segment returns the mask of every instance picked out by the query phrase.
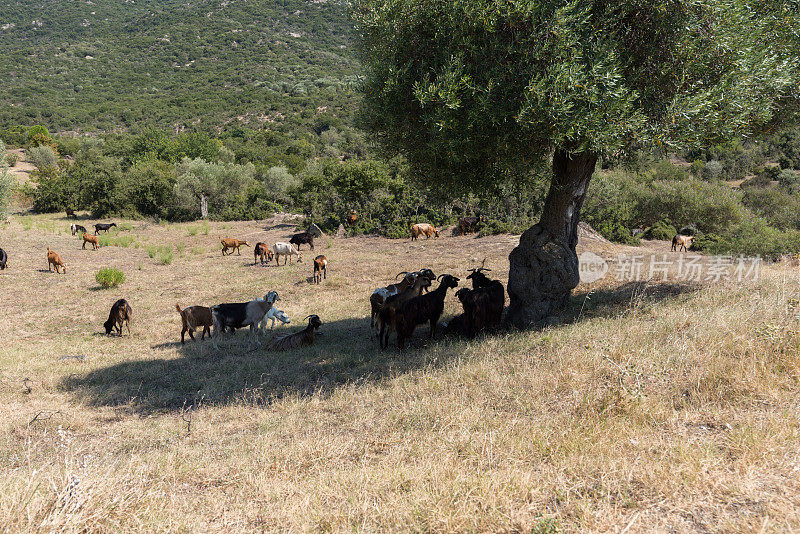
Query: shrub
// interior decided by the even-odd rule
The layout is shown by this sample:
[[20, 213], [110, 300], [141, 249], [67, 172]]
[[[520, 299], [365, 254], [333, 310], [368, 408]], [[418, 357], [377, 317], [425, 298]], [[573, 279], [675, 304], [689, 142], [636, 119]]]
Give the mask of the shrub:
[[15, 167], [18, 162], [20, 158], [19, 154], [15, 153], [10, 153], [10, 152], [5, 155], [5, 160], [9, 167]]
[[663, 220], [661, 220], [644, 231], [642, 235], [644, 239], [663, 240], [670, 240], [678, 233], [675, 227], [668, 222]]
[[58, 165], [58, 158], [54, 150], [50, 146], [42, 145], [28, 149], [27, 156], [30, 162], [40, 171], [52, 168], [52, 169], [56, 169]]
[[172, 263], [174, 259], [174, 254], [171, 249], [170, 249], [160, 251], [157, 258], [160, 263], [164, 265], [168, 265]]
[[121, 270], [111, 267], [113, 268], [102, 268], [96, 273], [95, 278], [97, 282], [101, 287], [106, 289], [116, 287], [125, 282], [125, 275]]
[[707, 181], [715, 181], [721, 179], [725, 170], [721, 162], [716, 160], [711, 160], [706, 163], [702, 171], [702, 178]]

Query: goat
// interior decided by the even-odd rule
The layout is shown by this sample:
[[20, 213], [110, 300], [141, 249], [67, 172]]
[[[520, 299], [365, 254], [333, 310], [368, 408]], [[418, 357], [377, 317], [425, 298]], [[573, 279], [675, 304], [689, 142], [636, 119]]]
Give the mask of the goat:
[[348, 224], [352, 225], [353, 224], [357, 221], [358, 217], [358, 216], [355, 210], [351, 210], [348, 215], [346, 219], [348, 223]]
[[472, 216], [460, 218], [458, 221], [459, 230], [461, 235], [465, 235], [468, 233], [473, 233], [477, 231], [479, 224], [485, 221], [485, 220], [482, 216], [478, 215], [479, 216]]
[[108, 319], [104, 324], [107, 335], [110, 335], [113, 329], [116, 328], [120, 337], [122, 336], [122, 327], [124, 322], [127, 327], [130, 336], [130, 321], [132, 318], [132, 310], [127, 301], [123, 298], [116, 301], [111, 308]]
[[316, 284], [319, 284], [323, 278], [326, 279], [327, 265], [328, 261], [325, 255], [320, 255], [315, 257], [313, 261], [314, 264], [313, 269], [313, 279]]
[[93, 250], [99, 249], [99, 240], [97, 236], [87, 232], [83, 234], [83, 240], [82, 249], [85, 249], [86, 244], [89, 243], [93, 246]]
[[7, 265], [7, 254], [1, 247], [0, 249], [0, 270], [5, 270]]
[[65, 210], [67, 218], [73, 217], [71, 218], [77, 218], [76, 214], [75, 214], [74, 210], [70, 209], [71, 208], [66, 208]]
[[260, 257], [261, 264], [269, 263], [274, 257], [273, 252], [269, 249], [268, 245], [262, 242], [258, 242], [254, 248], [254, 266], [258, 261]]
[[269, 351], [290, 350], [306, 346], [313, 345], [315, 340], [315, 331], [323, 324], [318, 315], [310, 315], [306, 317], [309, 321], [305, 329], [295, 333], [276, 336], [267, 343], [266, 350]]
[[99, 234], [99, 231], [103, 231], [107, 232], [113, 227], [114, 227], [118, 226], [114, 223], [98, 223], [94, 225], [95, 230], [95, 234]]
[[[222, 238], [219, 235], [219, 240], [222, 245], [222, 255], [225, 256], [228, 249], [235, 249], [238, 255], [241, 255], [240, 250], [240, 246], [250, 246], [249, 242], [240, 240], [233, 238]], [[227, 254], [232, 254], [232, 250], [231, 252]]]
[[[500, 281], [489, 279], [482, 271], [492, 271], [482, 266], [475, 269], [470, 269], [470, 273], [466, 278], [472, 280], [473, 291], [477, 293], [471, 299], [485, 308], [480, 312], [485, 315], [485, 323], [487, 327], [494, 328], [500, 325], [502, 317], [502, 313], [505, 303], [505, 289], [503, 285]], [[487, 297], [483, 297], [484, 293]]]
[[292, 244], [283, 242], [276, 242], [273, 246], [273, 251], [275, 258], [276, 263], [280, 266], [279, 260], [280, 256], [285, 256], [284, 266], [288, 261], [289, 256], [296, 255], [298, 263], [302, 263], [302, 255]]
[[218, 349], [216, 341], [217, 336], [227, 328], [235, 329], [250, 326], [250, 341], [259, 344], [255, 339], [257, 326], [276, 301], [280, 300], [276, 291], [270, 291], [263, 298], [241, 303], [225, 303], [211, 307], [214, 327], [212, 335], [212, 340], [215, 350]]
[[296, 245], [299, 251], [301, 244], [309, 244], [311, 250], [314, 250], [314, 237], [311, 233], [307, 232], [302, 232], [293, 235], [290, 239], [289, 243]]
[[88, 232], [87, 231], [86, 228], [81, 225], [79, 225], [74, 223], [70, 225], [71, 233], [74, 237], [78, 232], [84, 233]]
[[175, 306], [182, 319], [181, 344], [185, 345], [185, 335], [188, 330], [191, 340], [195, 340], [194, 333], [195, 330], [202, 327], [201, 341], [204, 339], [207, 332], [211, 338], [211, 327], [213, 323], [212, 313], [210, 308], [202, 306], [192, 306], [182, 309], [177, 302]]
[[434, 226], [426, 223], [421, 223], [419, 224], [415, 224], [411, 226], [411, 241], [416, 240], [420, 235], [425, 235], [427, 240], [434, 234], [438, 239], [439, 233]]
[[385, 302], [390, 296], [395, 295], [403, 291], [412, 285], [418, 276], [418, 273], [410, 273], [405, 271], [397, 274], [395, 280], [401, 274], [405, 275], [403, 279], [398, 283], [392, 284], [382, 288], [375, 289], [370, 297], [371, 311], [371, 317], [370, 328], [373, 329], [376, 325], [375, 319]]
[[431, 284], [431, 280], [417, 273], [417, 277], [412, 285], [399, 293], [388, 297], [379, 312], [375, 327], [379, 329], [379, 344], [382, 349], [388, 346], [389, 335], [395, 330], [395, 318], [398, 311], [403, 304], [409, 300], [422, 294]]
[[671, 250], [676, 252], [676, 248], [680, 251], [687, 251], [692, 246], [695, 236], [689, 236], [678, 234], [673, 237]]
[[436, 325], [444, 309], [444, 302], [447, 290], [458, 286], [459, 278], [448, 274], [438, 276], [441, 281], [439, 287], [429, 293], [417, 296], [403, 303], [396, 312], [394, 319], [394, 328], [397, 333], [397, 343], [400, 350], [404, 349], [405, 340], [412, 337], [416, 326], [428, 322], [430, 323], [430, 337], [434, 338]]
[[55, 269], [56, 273], [59, 273], [59, 268], [63, 269], [63, 274], [67, 273], [66, 272], [66, 267], [61, 258], [60, 255], [55, 252], [50, 250], [48, 246], [47, 251], [48, 271], [51, 271], [51, 264]]
[[273, 306], [263, 317], [259, 326], [259, 334], [266, 330], [266, 324], [268, 320], [272, 321], [270, 328], [270, 330], [273, 330], [275, 325], [276, 319], [280, 321], [284, 324], [290, 324], [290, 320], [288, 316], [284, 311], [278, 310]]

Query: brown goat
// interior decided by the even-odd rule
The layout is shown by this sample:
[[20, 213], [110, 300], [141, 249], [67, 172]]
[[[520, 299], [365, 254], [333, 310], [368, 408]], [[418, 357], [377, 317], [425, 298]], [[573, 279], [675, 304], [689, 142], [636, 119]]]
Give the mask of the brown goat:
[[351, 210], [348, 215], [346, 221], [347, 219], [348, 224], [352, 225], [353, 224], [357, 221], [358, 217], [358, 216], [355, 210]]
[[83, 233], [83, 242], [82, 249], [85, 249], [87, 243], [91, 243], [95, 251], [99, 246], [99, 241], [98, 236], [87, 233]]
[[676, 252], [676, 248], [683, 251], [687, 251], [692, 245], [695, 238], [694, 236], [689, 236], [678, 234], [672, 239], [672, 245], [671, 250]]
[[438, 238], [439, 234], [438, 230], [432, 225], [425, 223], [421, 223], [419, 224], [415, 224], [411, 226], [411, 237], [412, 241], [415, 240], [422, 235], [425, 235], [427, 240], [434, 235]]
[[262, 265], [269, 262], [273, 260], [274, 255], [266, 243], [258, 242], [254, 248], [254, 266], [260, 260]]
[[55, 252], [50, 250], [48, 246], [47, 251], [48, 271], [52, 271], [51, 266], [55, 268], [56, 273], [60, 273], [59, 268], [63, 269], [63, 273], [66, 274], [66, 267], [61, 258], [60, 255]]
[[413, 284], [401, 292], [386, 299], [386, 300], [379, 312], [376, 322], [376, 327], [379, 331], [378, 337], [380, 347], [385, 349], [388, 345], [388, 339], [392, 332], [395, 331], [396, 315], [404, 303], [420, 295], [431, 286], [431, 280], [426, 276], [418, 275]]
[[285, 334], [274, 337], [268, 343], [266, 347], [266, 351], [290, 350], [306, 346], [313, 345], [315, 340], [315, 330], [323, 324], [317, 315], [310, 315], [305, 318], [310, 319], [306, 328], [298, 332], [291, 334]]
[[250, 246], [249, 242], [232, 238], [222, 238], [219, 235], [219, 240], [222, 245], [222, 252], [223, 256], [227, 254], [232, 254], [232, 250], [230, 253], [227, 253], [228, 249], [235, 249], [238, 255], [241, 255], [239, 247], [242, 246]]
[[313, 259], [314, 268], [313, 269], [313, 279], [314, 283], [319, 284], [323, 278], [326, 279], [327, 265], [328, 261], [325, 255], [320, 255]]
[[210, 308], [202, 306], [191, 306], [182, 310], [176, 302], [176, 308], [182, 319], [181, 345], [185, 344], [185, 335], [188, 330], [191, 340], [195, 340], [194, 331], [202, 327], [201, 341], [205, 336], [207, 332], [211, 338], [211, 327], [213, 323], [212, 313]]

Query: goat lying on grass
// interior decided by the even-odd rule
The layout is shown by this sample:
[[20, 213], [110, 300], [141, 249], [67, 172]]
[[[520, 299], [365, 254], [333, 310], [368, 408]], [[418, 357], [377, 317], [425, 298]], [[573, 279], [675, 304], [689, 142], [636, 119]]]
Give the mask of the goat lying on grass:
[[176, 308], [182, 319], [181, 345], [185, 344], [185, 335], [188, 330], [191, 340], [195, 340], [194, 331], [202, 326], [202, 330], [201, 341], [205, 338], [207, 332], [211, 338], [211, 327], [213, 323], [212, 313], [210, 308], [202, 306], [191, 306], [183, 309], [176, 303]]
[[122, 327], [124, 322], [127, 327], [130, 336], [130, 321], [132, 317], [132, 309], [124, 298], [116, 301], [111, 308], [108, 319], [104, 324], [107, 335], [110, 335], [113, 329], [116, 328], [119, 336], [122, 336]]
[[290, 350], [306, 346], [313, 345], [315, 340], [315, 331], [323, 324], [317, 315], [310, 315], [306, 317], [309, 321], [306, 328], [298, 332], [291, 334], [285, 334], [277, 336], [269, 341], [266, 347], [266, 351], [271, 351]]

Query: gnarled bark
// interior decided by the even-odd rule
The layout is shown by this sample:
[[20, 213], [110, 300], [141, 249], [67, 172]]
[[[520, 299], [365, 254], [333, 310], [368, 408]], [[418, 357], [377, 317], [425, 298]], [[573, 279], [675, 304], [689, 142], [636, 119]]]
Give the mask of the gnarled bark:
[[511, 252], [508, 290], [510, 301], [508, 321], [516, 327], [525, 328], [539, 324], [566, 306], [571, 292], [579, 283], [578, 259], [576, 254], [577, 230], [581, 209], [597, 160], [597, 154], [583, 154], [571, 155], [563, 150], [557, 150], [553, 157], [553, 177], [540, 221], [521, 236], [519, 245]]

